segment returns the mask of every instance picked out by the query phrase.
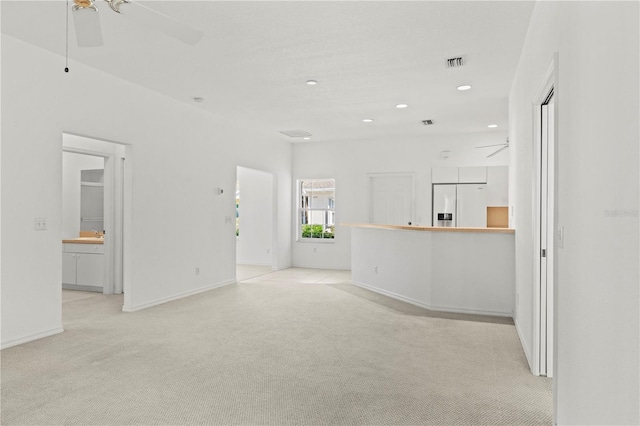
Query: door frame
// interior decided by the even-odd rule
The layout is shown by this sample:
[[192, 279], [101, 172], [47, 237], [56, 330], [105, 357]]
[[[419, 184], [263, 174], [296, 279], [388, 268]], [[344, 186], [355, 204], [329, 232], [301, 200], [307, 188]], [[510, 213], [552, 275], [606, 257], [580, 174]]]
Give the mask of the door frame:
[[[235, 182], [242, 185], [242, 181], [239, 179], [238, 172], [239, 167], [268, 175], [271, 180], [271, 193], [270, 197], [272, 214], [271, 221], [271, 229], [270, 266], [273, 271], [279, 270], [278, 235], [279, 210], [278, 207], [278, 187], [277, 174], [273, 173], [269, 171], [239, 164], [236, 164]], [[234, 255], [237, 265], [237, 249]], [[235, 207], [235, 195], [233, 198], [234, 205]], [[236, 210], [234, 207], [234, 219]], [[240, 227], [242, 223], [242, 219], [240, 219]], [[240, 187], [241, 194], [242, 192], [241, 185]]]
[[[105, 193], [104, 216], [104, 228], [110, 230], [114, 238], [106, 238], [104, 244], [104, 252], [105, 260], [103, 294], [125, 293], [125, 307], [128, 296], [130, 299], [131, 274], [129, 256], [125, 256], [125, 253], [130, 253], [131, 241], [131, 193], [132, 189], [130, 160], [132, 156], [131, 146], [117, 142], [67, 132], [63, 132], [62, 141], [62, 152], [67, 152], [104, 158], [104, 189]], [[65, 141], [65, 135], [85, 139], [71, 142]], [[117, 152], [116, 146], [124, 146], [124, 157]], [[112, 144], [114, 149], [106, 149], [105, 143]], [[125, 158], [129, 167], [124, 167]], [[115, 214], [120, 210], [122, 214]]]
[[373, 223], [373, 197], [372, 192], [373, 184], [372, 180], [375, 178], [390, 177], [409, 177], [411, 182], [410, 197], [410, 222], [415, 224], [416, 212], [416, 183], [415, 172], [370, 172], [366, 174], [367, 176], [367, 198], [366, 203], [369, 223]]
[[[555, 296], [557, 284], [556, 263], [556, 247], [553, 230], [557, 220], [557, 165], [556, 158], [558, 134], [557, 81], [557, 52], [544, 75], [533, 98], [533, 183], [534, 191], [533, 216], [534, 220], [533, 235], [534, 248], [533, 253], [534, 290], [533, 309], [532, 373], [537, 376], [554, 377], [553, 370], [556, 363], [556, 309]], [[547, 145], [548, 162], [547, 169], [547, 200], [546, 213], [547, 233], [546, 274], [552, 281], [543, 286], [541, 268], [545, 267], [542, 261], [542, 249], [541, 240], [543, 229], [543, 218], [542, 187], [543, 171], [542, 167], [544, 142], [542, 133], [544, 123], [542, 117], [543, 111], [551, 93], [554, 100], [552, 136], [550, 146]]]

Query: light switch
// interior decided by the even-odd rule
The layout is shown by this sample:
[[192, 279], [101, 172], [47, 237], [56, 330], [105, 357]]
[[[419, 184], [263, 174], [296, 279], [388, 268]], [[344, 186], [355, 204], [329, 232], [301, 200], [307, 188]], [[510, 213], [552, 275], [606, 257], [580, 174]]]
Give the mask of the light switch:
[[231, 223], [232, 221], [231, 217], [229, 216], [225, 216], [225, 223]]

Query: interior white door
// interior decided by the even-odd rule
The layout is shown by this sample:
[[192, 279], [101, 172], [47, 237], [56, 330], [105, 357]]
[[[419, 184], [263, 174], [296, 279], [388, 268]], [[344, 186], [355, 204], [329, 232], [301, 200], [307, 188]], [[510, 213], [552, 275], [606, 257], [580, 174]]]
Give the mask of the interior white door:
[[487, 195], [486, 184], [459, 184], [457, 188], [457, 227], [486, 227], [486, 217]]
[[553, 365], [553, 268], [554, 243], [553, 232], [554, 227], [553, 218], [554, 207], [553, 200], [553, 188], [554, 180], [553, 169], [554, 159], [553, 155], [554, 150], [553, 91], [541, 108], [540, 185], [540, 249], [540, 318], [539, 373], [548, 377], [552, 377]]
[[409, 175], [383, 175], [381, 176], [370, 176], [369, 194], [370, 206], [370, 223], [384, 224], [405, 225], [413, 221], [413, 176]]

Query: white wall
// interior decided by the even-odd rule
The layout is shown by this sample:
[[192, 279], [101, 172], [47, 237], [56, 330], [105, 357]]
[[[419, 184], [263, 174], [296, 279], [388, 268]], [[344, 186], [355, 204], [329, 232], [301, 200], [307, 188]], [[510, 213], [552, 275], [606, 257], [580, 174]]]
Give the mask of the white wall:
[[65, 239], [78, 237], [80, 229], [80, 182], [81, 170], [104, 169], [104, 159], [99, 157], [68, 152], [63, 152], [63, 179], [62, 188], [63, 192], [62, 199], [63, 218], [62, 219], [62, 238]]
[[515, 208], [517, 288], [520, 303], [516, 308], [516, 319], [525, 349], [531, 352], [533, 331], [533, 197], [533, 97], [554, 55], [558, 53], [558, 81], [556, 92], [557, 223], [565, 227], [565, 246], [556, 250], [556, 358], [554, 377], [555, 414], [558, 424], [640, 424], [639, 363], [639, 229], [638, 218], [639, 196], [639, 43], [639, 8], [637, 2], [537, 2], [510, 97], [510, 129], [512, 176], [515, 180], [511, 199]]
[[240, 193], [239, 224], [240, 234], [237, 240], [237, 255], [236, 260], [238, 264], [261, 265], [272, 265], [272, 252], [273, 208], [273, 178], [271, 174], [256, 170], [243, 167], [237, 167], [237, 178], [239, 182]]
[[[330, 242], [294, 242], [292, 259], [294, 266], [346, 269], [350, 269], [351, 250], [350, 229], [339, 223], [369, 223], [368, 186], [368, 173], [402, 173], [409, 172], [414, 174], [415, 200], [415, 223], [426, 225], [431, 224], [431, 167], [455, 167], [497, 165], [507, 165], [509, 160], [508, 149], [491, 158], [485, 158], [492, 150], [474, 148], [478, 146], [503, 143], [507, 133], [499, 132], [438, 136], [426, 136], [419, 140], [393, 141], [379, 141], [324, 143], [301, 143], [293, 146], [293, 179], [314, 178], [336, 178], [336, 222], [335, 239]], [[446, 159], [440, 158], [440, 151], [450, 150], [450, 157]], [[324, 154], [318, 156], [318, 149]]]
[[[63, 58], [4, 35], [2, 39], [2, 304], [2, 347], [61, 331], [61, 267], [60, 242], [62, 234], [62, 135], [64, 131], [129, 145], [133, 158], [127, 157], [127, 168], [132, 175], [131, 246], [129, 253], [131, 287], [125, 294], [125, 309], [133, 310], [233, 281], [235, 277], [235, 226], [224, 219], [235, 215], [234, 189], [238, 162], [276, 175], [278, 226], [276, 232], [277, 266], [281, 268], [290, 265], [291, 213], [291, 147], [274, 133], [250, 134], [238, 123], [215, 117], [192, 105], [174, 100], [76, 63], [70, 63], [71, 73], [62, 72]], [[48, 218], [48, 231], [35, 231], [33, 219]], [[217, 187], [225, 188], [224, 196], [214, 194]], [[200, 275], [195, 275], [195, 267], [200, 267]]]
[[496, 166], [487, 168], [487, 206], [508, 206], [509, 202], [508, 196], [509, 194], [509, 170], [508, 166]]

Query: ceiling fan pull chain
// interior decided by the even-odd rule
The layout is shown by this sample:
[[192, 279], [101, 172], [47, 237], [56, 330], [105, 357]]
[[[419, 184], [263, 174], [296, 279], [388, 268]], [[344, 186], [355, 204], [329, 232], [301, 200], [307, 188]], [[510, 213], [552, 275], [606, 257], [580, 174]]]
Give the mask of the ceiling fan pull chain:
[[64, 68], [65, 73], [69, 73], [68, 62], [68, 55], [69, 33], [69, 0], [67, 0], [66, 3], [66, 36], [65, 57], [65, 70]]

